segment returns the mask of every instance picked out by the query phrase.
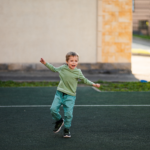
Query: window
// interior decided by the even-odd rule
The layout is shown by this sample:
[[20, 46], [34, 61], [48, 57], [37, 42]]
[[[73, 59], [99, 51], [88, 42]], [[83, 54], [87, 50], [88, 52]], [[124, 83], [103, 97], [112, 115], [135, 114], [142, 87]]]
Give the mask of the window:
[[148, 20], [140, 20], [139, 23], [139, 29], [148, 29], [148, 23], [149, 25]]
[[134, 6], [134, 0], [132, 0], [132, 9], [133, 13], [135, 9]]

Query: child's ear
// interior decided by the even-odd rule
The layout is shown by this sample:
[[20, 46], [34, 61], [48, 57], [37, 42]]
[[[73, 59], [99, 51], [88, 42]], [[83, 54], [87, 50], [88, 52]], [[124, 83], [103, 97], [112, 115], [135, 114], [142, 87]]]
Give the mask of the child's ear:
[[68, 61], [65, 62], [68, 64]]

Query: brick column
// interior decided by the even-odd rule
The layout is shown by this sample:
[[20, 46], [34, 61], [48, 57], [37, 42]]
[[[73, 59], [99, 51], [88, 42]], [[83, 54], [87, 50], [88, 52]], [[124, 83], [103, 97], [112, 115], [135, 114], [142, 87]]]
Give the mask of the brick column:
[[132, 34], [132, 0], [98, 0], [98, 25], [97, 30], [98, 28], [97, 55], [97, 63], [122, 64], [128, 64], [128, 67], [130, 70], [131, 66], [131, 54]]

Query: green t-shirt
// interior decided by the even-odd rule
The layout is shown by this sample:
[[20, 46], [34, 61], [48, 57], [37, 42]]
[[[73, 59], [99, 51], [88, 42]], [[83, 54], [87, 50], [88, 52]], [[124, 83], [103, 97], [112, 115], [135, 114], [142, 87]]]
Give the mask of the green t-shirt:
[[76, 69], [71, 69], [67, 66], [69, 65], [63, 65], [59, 67], [55, 67], [52, 65], [48, 63], [46, 63], [45, 66], [50, 69], [50, 70], [54, 72], [58, 72], [59, 74], [60, 80], [59, 84], [57, 88], [57, 90], [67, 94], [70, 95], [74, 96], [76, 95], [76, 91], [78, 82], [78, 79], [82, 80], [85, 84], [89, 85], [93, 85], [94, 83], [90, 81], [86, 78], [85, 78], [80, 69], [74, 68]]

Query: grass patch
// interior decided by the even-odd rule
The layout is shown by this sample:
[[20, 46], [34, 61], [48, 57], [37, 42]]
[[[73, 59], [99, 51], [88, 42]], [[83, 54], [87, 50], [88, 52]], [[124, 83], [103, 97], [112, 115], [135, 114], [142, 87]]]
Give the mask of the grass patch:
[[122, 91], [126, 92], [130, 91], [128, 92], [135, 91], [150, 91], [150, 82], [143, 83], [141, 82], [119, 82], [115, 83], [109, 82], [97, 81], [99, 82], [96, 82], [101, 84], [101, 88], [100, 86], [99, 90], [104, 91]]
[[150, 36], [146, 35], [137, 35], [133, 34], [133, 37], [137, 37], [142, 39], [146, 39], [150, 40]]
[[8, 81], [0, 81], [0, 87], [50, 87], [57, 86], [59, 82], [45, 82], [47, 81], [39, 82], [22, 82]]
[[[105, 82], [100, 80], [95, 83], [100, 83], [101, 85], [101, 87], [99, 89], [102, 91], [124, 91], [128, 92], [133, 91], [150, 91], [150, 82], [145, 83], [139, 82], [119, 82], [115, 83], [109, 82]], [[39, 82], [22, 82], [6, 81], [0, 81], [0, 87], [49, 87], [58, 86], [58, 83], [60, 82], [45, 82], [47, 81]], [[79, 82], [79, 84], [83, 84], [83, 82]]]

